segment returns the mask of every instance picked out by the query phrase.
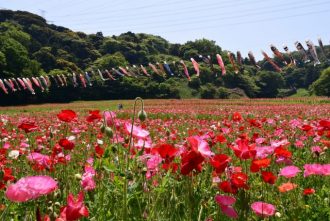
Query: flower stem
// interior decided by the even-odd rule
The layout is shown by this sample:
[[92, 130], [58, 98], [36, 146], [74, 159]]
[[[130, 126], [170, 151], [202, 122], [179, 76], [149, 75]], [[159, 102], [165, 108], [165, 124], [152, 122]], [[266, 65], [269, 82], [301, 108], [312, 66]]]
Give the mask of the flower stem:
[[142, 111], [144, 107], [143, 99], [139, 97], [138, 96], [135, 100], [134, 105], [133, 112], [130, 135], [129, 140], [128, 149], [125, 156], [125, 166], [126, 164], [125, 171], [124, 185], [123, 194], [123, 219], [124, 221], [128, 220], [128, 210], [127, 199], [128, 181], [128, 175], [130, 160], [129, 156], [132, 145], [133, 137], [133, 132], [135, 117], [136, 106], [138, 101], [140, 101], [142, 106]]

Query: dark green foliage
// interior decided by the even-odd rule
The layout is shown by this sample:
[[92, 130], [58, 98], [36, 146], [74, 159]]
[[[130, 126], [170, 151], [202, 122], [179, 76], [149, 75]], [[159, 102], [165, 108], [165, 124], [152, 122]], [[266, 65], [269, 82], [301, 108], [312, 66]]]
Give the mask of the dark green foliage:
[[191, 58], [191, 57], [195, 57], [199, 55], [214, 55], [218, 53], [220, 54], [221, 53], [221, 49], [217, 44], [216, 46], [215, 41], [211, 41], [206, 39], [201, 39], [193, 41], [189, 41], [180, 47], [180, 57], [182, 57], [187, 60]]
[[284, 88], [283, 87], [285, 83], [283, 76], [280, 73], [268, 71], [261, 71], [257, 73], [257, 84], [260, 88], [260, 92], [259, 96], [264, 97], [262, 96], [271, 97], [276, 97], [278, 93], [280, 88]]
[[192, 80], [188, 83], [189, 87], [196, 89], [200, 88], [201, 82], [200, 78], [195, 76], [192, 76], [191, 79]]
[[127, 62], [125, 58], [120, 52], [116, 52], [115, 54], [108, 54], [101, 57], [96, 60], [93, 65], [95, 68], [103, 70], [105, 69], [109, 69], [109, 70], [114, 67], [123, 66], [127, 65]]
[[230, 92], [227, 88], [223, 87], [219, 87], [217, 90], [218, 97], [221, 99], [225, 99], [229, 98], [230, 94]]
[[206, 99], [212, 99], [217, 97], [216, 91], [217, 93], [217, 89], [213, 84], [209, 83], [205, 84], [207, 85], [201, 86], [200, 92], [201, 96], [201, 98]]
[[314, 82], [311, 86], [311, 91], [314, 93], [319, 96], [326, 96], [330, 97], [330, 68], [328, 68], [323, 71], [322, 72], [320, 78]]
[[295, 68], [297, 69], [292, 68], [288, 68], [285, 73], [284, 78], [288, 87], [291, 87], [302, 88], [306, 87], [305, 82], [305, 76], [307, 76], [307, 74], [306, 69], [302, 68]]
[[288, 97], [295, 94], [295, 93], [298, 91], [294, 88], [290, 89], [279, 89], [278, 92], [277, 97], [281, 98]]
[[256, 95], [259, 93], [260, 89], [256, 84], [255, 80], [253, 77], [249, 76], [249, 72], [248, 71], [244, 71], [243, 73], [236, 74], [232, 72], [231, 72], [227, 74], [223, 77], [224, 81], [226, 87], [231, 88], [238, 88], [236, 87], [243, 89], [248, 96], [252, 98], [257, 96]]

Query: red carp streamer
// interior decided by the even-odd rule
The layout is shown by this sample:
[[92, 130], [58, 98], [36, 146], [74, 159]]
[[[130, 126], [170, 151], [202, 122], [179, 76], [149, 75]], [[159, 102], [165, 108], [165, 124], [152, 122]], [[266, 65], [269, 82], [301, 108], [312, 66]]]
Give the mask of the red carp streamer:
[[234, 69], [234, 71], [237, 75], [239, 72], [239, 71], [235, 63], [235, 61], [232, 53], [230, 52], [228, 52], [228, 55], [230, 62], [232, 65]]
[[224, 63], [222, 58], [221, 55], [217, 54], [216, 55], [217, 61], [222, 71], [222, 75], [225, 75], [226, 73], [226, 71]]
[[194, 69], [196, 71], [196, 75], [198, 78], [200, 74], [199, 65], [194, 59], [195, 58], [192, 58], [190, 59], [193, 65]]
[[261, 51], [264, 57], [273, 67], [277, 72], [282, 72], [282, 70], [269, 56], [263, 51]]

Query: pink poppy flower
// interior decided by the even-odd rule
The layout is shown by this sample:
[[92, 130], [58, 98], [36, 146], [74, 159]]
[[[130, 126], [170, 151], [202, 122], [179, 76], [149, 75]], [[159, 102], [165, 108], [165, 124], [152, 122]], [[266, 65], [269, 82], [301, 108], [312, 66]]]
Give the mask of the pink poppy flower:
[[325, 176], [329, 176], [330, 174], [330, 164], [326, 164], [324, 165], [323, 166], [323, 175]]
[[283, 176], [287, 178], [292, 178], [296, 176], [300, 171], [301, 173], [301, 171], [298, 167], [294, 166], [287, 166], [283, 168], [280, 171], [279, 175], [282, 176]]
[[290, 158], [282, 157], [278, 157], [275, 162], [278, 164], [292, 165], [293, 162], [292, 161]]
[[276, 209], [274, 205], [262, 202], [253, 202], [251, 206], [252, 210], [256, 213], [256, 215], [263, 217], [267, 217], [272, 216], [275, 214]]
[[[132, 134], [133, 136], [134, 137], [142, 139], [146, 139], [149, 135], [150, 133], [147, 131], [143, 129], [142, 128], [137, 126], [133, 126], [133, 130]], [[124, 130], [125, 128], [126, 133], [130, 134], [131, 132], [132, 126], [133, 125], [129, 123], [125, 123], [125, 125]]]
[[222, 195], [216, 195], [215, 197], [215, 201], [220, 205], [224, 205], [228, 206], [233, 205], [236, 201], [236, 199], [234, 197]]
[[215, 200], [219, 205], [221, 209], [224, 214], [231, 218], [238, 218], [238, 215], [234, 208], [232, 206], [236, 201], [236, 199], [234, 197], [221, 195], [216, 195], [215, 198]]
[[11, 147], [10, 143], [6, 142], [5, 142], [3, 146], [4, 149], [9, 149]]
[[312, 145], [311, 150], [313, 153], [317, 153], [318, 154], [323, 152], [323, 150], [319, 147], [321, 146], [313, 146]]
[[[321, 175], [326, 176], [330, 175], [330, 164], [323, 164], [325, 165], [317, 164], [307, 164], [303, 167], [305, 168], [304, 175], [305, 177], [310, 175]], [[306, 173], [306, 176], [305, 175]]]
[[211, 151], [209, 146], [207, 142], [200, 137], [196, 136], [191, 136], [193, 137], [188, 137], [187, 140], [193, 150], [200, 153], [203, 157], [210, 157], [214, 155], [215, 154]]
[[297, 119], [294, 119], [289, 122], [289, 123], [292, 128], [300, 127], [301, 125], [301, 121]]
[[258, 138], [255, 140], [256, 144], [260, 144], [264, 143], [266, 139], [264, 138]]
[[25, 202], [32, 199], [35, 199], [43, 195], [49, 194], [50, 193], [57, 189], [57, 182], [52, 178], [48, 176], [29, 176], [31, 177], [26, 177], [22, 178], [14, 184], [8, 186], [7, 190], [5, 194], [8, 199], [15, 202]]
[[93, 165], [94, 161], [94, 159], [92, 158], [88, 158], [86, 162], [90, 165]]
[[276, 148], [269, 146], [263, 146], [261, 147], [257, 147], [256, 150], [256, 158], [261, 159], [267, 158], [270, 155], [274, 153], [274, 149]]
[[93, 178], [94, 177], [89, 174], [83, 174], [81, 182], [81, 185], [85, 191], [89, 191], [94, 189], [96, 188], [96, 184]]
[[94, 180], [94, 175], [95, 177], [96, 172], [93, 167], [89, 166], [85, 166], [85, 171], [82, 177], [81, 184], [81, 185], [85, 191], [89, 191], [94, 189], [96, 188], [96, 184]]
[[220, 205], [220, 207], [223, 213], [229, 217], [232, 218], [236, 219], [237, 217], [238, 219], [238, 215], [234, 208], [230, 206]]
[[141, 156], [140, 155], [139, 159], [146, 164], [147, 168], [146, 178], [149, 179], [159, 171], [159, 166], [162, 161], [162, 160], [161, 156], [157, 154], [158, 155], [145, 154]]
[[296, 140], [295, 145], [297, 148], [303, 148], [304, 144], [302, 140]]
[[271, 142], [271, 146], [275, 148], [282, 146], [285, 146], [291, 143], [286, 139], [283, 140], [279, 141], [275, 141]]
[[32, 153], [27, 156], [27, 159], [32, 163], [36, 163], [45, 167], [49, 168], [49, 167], [51, 163], [50, 157], [47, 155], [42, 154], [35, 152]]
[[142, 147], [147, 148], [151, 148], [152, 146], [152, 142], [150, 138], [146, 140], [140, 139], [136, 142], [138, 143], [136, 143], [133, 145], [137, 148], [144, 148]]
[[114, 126], [112, 125], [116, 122], [112, 122], [116, 120], [116, 113], [111, 111], [105, 111], [103, 114], [105, 119], [107, 123], [107, 126]]

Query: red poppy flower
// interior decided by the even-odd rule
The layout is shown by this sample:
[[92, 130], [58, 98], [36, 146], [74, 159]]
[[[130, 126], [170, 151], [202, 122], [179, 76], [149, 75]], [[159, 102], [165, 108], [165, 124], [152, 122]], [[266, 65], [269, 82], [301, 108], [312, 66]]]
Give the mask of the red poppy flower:
[[256, 159], [252, 161], [250, 168], [251, 172], [259, 172], [261, 168], [267, 168], [270, 164], [271, 163], [271, 159], [265, 158], [266, 159], [262, 159], [258, 160]]
[[95, 152], [97, 156], [97, 157], [101, 158], [103, 155], [105, 151], [103, 148], [98, 145], [96, 145], [95, 148]]
[[93, 121], [98, 120], [102, 119], [102, 116], [100, 114], [100, 110], [92, 110], [94, 111], [89, 111], [89, 114], [87, 118], [86, 117], [87, 122], [95, 122]]
[[3, 181], [7, 182], [8, 181], [12, 181], [16, 179], [14, 178], [16, 177], [12, 176], [12, 169], [8, 168], [4, 168], [3, 171], [4, 172], [3, 176], [2, 180], [3, 178]]
[[66, 122], [70, 122], [77, 117], [76, 113], [74, 111], [70, 110], [62, 110], [57, 116], [59, 120]]
[[261, 128], [262, 125], [261, 122], [255, 119], [248, 119], [249, 122], [251, 126], [258, 127], [256, 128]]
[[177, 154], [178, 150], [178, 149], [169, 144], [161, 144], [157, 145], [154, 149], [156, 151], [157, 151], [162, 158], [167, 160], [172, 161], [176, 154]]
[[319, 120], [319, 125], [325, 129], [330, 129], [330, 120], [321, 120], [320, 122]]
[[309, 125], [303, 125], [301, 129], [304, 131], [308, 131], [312, 129], [314, 129]]
[[236, 173], [232, 174], [230, 180], [233, 186], [238, 187], [236, 188], [241, 188], [248, 189], [247, 183], [248, 177], [245, 173], [241, 172]]
[[245, 159], [251, 159], [255, 157], [256, 153], [255, 144], [249, 145], [249, 141], [246, 139], [240, 139], [236, 141], [237, 146], [232, 146], [232, 148], [234, 151], [235, 155], [241, 159], [247, 160]]
[[280, 146], [281, 147], [276, 148], [274, 152], [275, 152], [275, 156], [280, 157], [290, 158], [292, 157], [292, 153], [286, 149]]
[[60, 211], [60, 217], [61, 219], [70, 221], [77, 220], [83, 217], [87, 217], [89, 216], [89, 212], [87, 207], [84, 204], [84, 197], [83, 192], [80, 192], [77, 198], [75, 197], [70, 193], [68, 197], [67, 198], [67, 204], [66, 206], [61, 208]]
[[218, 154], [213, 157], [210, 162], [212, 166], [213, 166], [217, 174], [223, 173], [231, 160], [231, 158], [224, 154]]
[[59, 145], [65, 149], [66, 150], [72, 150], [74, 147], [75, 146], [73, 142], [72, 142], [67, 139], [60, 139], [59, 144]]
[[240, 113], [236, 112], [234, 114], [233, 112], [232, 119], [232, 120], [238, 122], [236, 121], [241, 121], [243, 119]]
[[273, 185], [275, 182], [277, 178], [272, 172], [264, 171], [262, 173], [262, 178], [264, 181], [265, 182]]
[[23, 130], [27, 133], [34, 131], [38, 129], [38, 128], [37, 124], [36, 126], [34, 122], [22, 122], [18, 127], [18, 128]]
[[303, 195], [311, 195], [315, 193], [315, 189], [311, 188], [306, 188], [305, 190], [304, 188]]
[[181, 174], [186, 175], [187, 175], [192, 171], [195, 169], [196, 171], [201, 172], [202, 170], [202, 164], [204, 160], [204, 157], [198, 152], [192, 150], [190, 151], [184, 152], [182, 155], [181, 170]]
[[214, 140], [214, 142], [225, 143], [227, 142], [226, 138], [221, 134], [220, 134], [216, 136]]
[[162, 166], [163, 169], [167, 171], [170, 170], [174, 173], [176, 172], [178, 168], [178, 164], [176, 163], [164, 163]]
[[228, 193], [236, 194], [238, 190], [237, 187], [233, 186], [229, 181], [224, 181], [220, 183], [219, 182], [219, 187], [223, 192]]

